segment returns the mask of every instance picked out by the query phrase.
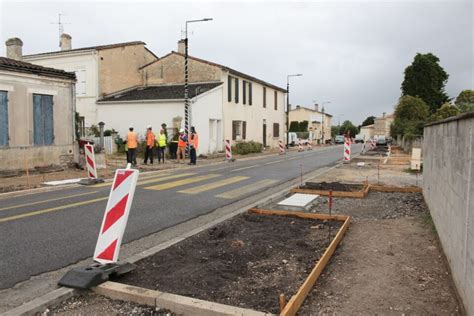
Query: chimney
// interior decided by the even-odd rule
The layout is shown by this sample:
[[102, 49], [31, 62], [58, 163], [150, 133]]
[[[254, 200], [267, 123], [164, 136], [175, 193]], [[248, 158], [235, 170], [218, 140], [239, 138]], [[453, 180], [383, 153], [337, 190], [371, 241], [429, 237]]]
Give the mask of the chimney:
[[67, 50], [71, 50], [72, 47], [71, 42], [71, 37], [69, 34], [63, 33], [60, 37], [60, 45], [61, 51]]
[[178, 41], [178, 53], [185, 54], [185, 39], [180, 39], [182, 40]]
[[386, 112], [383, 112], [383, 116], [381, 117], [385, 118], [386, 114]]
[[10, 38], [5, 42], [7, 49], [7, 58], [9, 58], [22, 61], [22, 50], [23, 42], [18, 38]]
[[315, 111], [319, 112], [319, 104], [316, 103], [315, 106]]

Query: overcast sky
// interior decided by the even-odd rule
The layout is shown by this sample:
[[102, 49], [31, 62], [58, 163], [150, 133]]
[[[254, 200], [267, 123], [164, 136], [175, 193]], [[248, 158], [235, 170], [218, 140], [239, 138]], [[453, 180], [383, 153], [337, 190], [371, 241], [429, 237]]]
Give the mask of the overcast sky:
[[186, 20], [212, 17], [215, 21], [191, 24], [190, 47], [191, 55], [225, 65], [285, 88], [287, 74], [302, 73], [304, 77], [290, 78], [291, 103], [311, 107], [314, 102], [332, 101], [325, 107], [334, 117], [335, 125], [342, 113], [341, 121], [350, 118], [356, 125], [369, 115], [379, 116], [384, 112], [392, 112], [399, 97], [404, 68], [411, 63], [416, 52], [432, 52], [440, 58], [441, 64], [450, 75], [446, 91], [453, 98], [463, 89], [474, 89], [473, 15], [473, 0], [431, 1], [264, 1], [205, 1], [184, 2], [180, 1], [104, 1], [63, 1], [59, 2], [35, 1], [0, 1], [0, 32], [3, 43], [10, 37], [20, 37], [24, 43], [24, 54], [58, 50], [58, 26], [50, 23], [57, 21], [58, 13], [64, 13], [65, 32], [71, 35], [73, 48], [137, 40], [145, 41], [149, 49], [159, 56], [175, 50]]

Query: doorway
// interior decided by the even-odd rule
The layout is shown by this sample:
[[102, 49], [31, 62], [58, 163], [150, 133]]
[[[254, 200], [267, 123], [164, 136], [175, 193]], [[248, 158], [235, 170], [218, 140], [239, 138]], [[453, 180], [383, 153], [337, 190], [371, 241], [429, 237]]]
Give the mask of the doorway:
[[263, 126], [263, 147], [266, 147], [267, 146], [266, 139], [266, 134], [267, 132], [266, 127], [266, 123], [264, 123]]

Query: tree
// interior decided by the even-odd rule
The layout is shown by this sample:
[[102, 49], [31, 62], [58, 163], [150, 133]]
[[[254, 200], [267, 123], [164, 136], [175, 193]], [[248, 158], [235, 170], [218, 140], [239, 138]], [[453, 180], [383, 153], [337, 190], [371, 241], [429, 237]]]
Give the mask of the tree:
[[367, 117], [362, 123], [361, 126], [366, 126], [374, 124], [375, 118], [377, 117], [373, 116], [371, 116]]
[[336, 135], [340, 135], [339, 134], [340, 127], [338, 126], [331, 126], [331, 136], [333, 139]]
[[359, 133], [358, 129], [351, 121], [347, 120], [345, 121], [344, 121], [340, 128], [339, 133], [340, 135], [345, 134], [349, 132], [351, 137], [353, 137]]
[[296, 121], [292, 121], [291, 120], [290, 125], [289, 131], [292, 132], [298, 132], [299, 130], [299, 123]]
[[459, 108], [462, 113], [473, 111], [474, 111], [474, 90], [464, 90], [460, 92], [455, 101], [455, 105]]
[[449, 117], [458, 115], [461, 113], [459, 109], [455, 106], [449, 103], [445, 103], [430, 117], [430, 121], [435, 121], [445, 119]]
[[439, 58], [431, 53], [423, 54], [417, 53], [411, 65], [406, 68], [404, 72], [404, 79], [401, 85], [402, 96], [412, 96], [421, 98], [429, 107], [431, 113], [434, 113], [443, 104], [450, 100], [444, 89], [449, 76], [439, 64]]
[[423, 133], [423, 127], [429, 115], [429, 109], [426, 103], [421, 98], [409, 96], [402, 96], [395, 110], [395, 119], [391, 126], [391, 136], [395, 138], [399, 135], [402, 136], [406, 136], [411, 139]]
[[299, 131], [302, 132], [307, 132], [308, 130], [308, 124], [309, 124], [307, 120], [305, 120], [300, 122], [299, 123]]

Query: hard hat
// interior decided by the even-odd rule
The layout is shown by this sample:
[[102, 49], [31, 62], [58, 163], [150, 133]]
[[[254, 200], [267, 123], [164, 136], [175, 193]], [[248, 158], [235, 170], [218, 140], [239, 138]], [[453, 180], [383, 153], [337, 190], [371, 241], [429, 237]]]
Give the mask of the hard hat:
[[151, 125], [147, 125], [147, 129], [151, 129], [153, 127]]
[[184, 129], [180, 129], [179, 131], [180, 133], [184, 133]]

